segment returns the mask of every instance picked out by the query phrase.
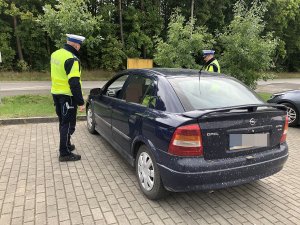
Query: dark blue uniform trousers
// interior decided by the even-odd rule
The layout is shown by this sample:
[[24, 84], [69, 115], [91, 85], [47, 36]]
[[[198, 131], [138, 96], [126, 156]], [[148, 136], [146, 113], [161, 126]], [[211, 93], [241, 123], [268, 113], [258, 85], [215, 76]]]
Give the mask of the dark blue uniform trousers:
[[59, 148], [60, 156], [65, 156], [70, 154], [71, 153], [69, 148], [71, 144], [70, 141], [71, 136], [75, 131], [76, 123], [77, 109], [77, 105], [75, 104], [72, 96], [62, 95], [57, 95], [53, 94], [53, 98], [55, 107], [56, 109], [56, 113], [59, 119], [59, 123], [60, 141]]

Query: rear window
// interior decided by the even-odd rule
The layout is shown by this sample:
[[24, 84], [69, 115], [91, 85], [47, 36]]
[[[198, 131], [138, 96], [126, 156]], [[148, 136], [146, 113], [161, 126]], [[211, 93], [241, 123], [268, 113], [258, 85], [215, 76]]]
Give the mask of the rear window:
[[251, 104], [263, 104], [264, 102], [245, 86], [238, 82], [232, 79], [224, 77], [211, 77], [201, 76], [199, 81], [199, 76], [192, 76], [190, 77], [173, 77], [168, 79], [178, 96], [186, 111], [194, 110], [199, 109], [207, 109]]

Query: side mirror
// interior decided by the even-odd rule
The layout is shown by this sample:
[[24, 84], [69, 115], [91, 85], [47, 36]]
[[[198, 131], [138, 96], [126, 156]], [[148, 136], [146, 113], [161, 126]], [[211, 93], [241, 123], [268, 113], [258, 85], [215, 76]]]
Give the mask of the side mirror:
[[102, 93], [102, 89], [100, 88], [94, 88], [90, 90], [90, 95], [93, 96], [101, 95]]

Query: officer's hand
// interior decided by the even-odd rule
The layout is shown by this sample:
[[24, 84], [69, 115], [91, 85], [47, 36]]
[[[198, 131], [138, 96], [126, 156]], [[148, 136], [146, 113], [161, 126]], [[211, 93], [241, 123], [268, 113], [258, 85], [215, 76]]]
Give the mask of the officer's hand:
[[81, 105], [83, 106], [79, 106], [79, 110], [80, 112], [84, 112], [85, 108], [85, 105]]

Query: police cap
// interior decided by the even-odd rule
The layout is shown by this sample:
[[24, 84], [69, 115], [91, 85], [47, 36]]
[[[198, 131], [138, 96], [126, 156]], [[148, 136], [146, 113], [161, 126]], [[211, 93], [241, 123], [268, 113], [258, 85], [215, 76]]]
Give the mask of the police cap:
[[208, 55], [212, 54], [212, 55], [216, 52], [213, 50], [203, 50], [202, 53], [203, 51], [203, 55]]
[[67, 38], [67, 41], [76, 42], [74, 43], [82, 44], [82, 43], [85, 39], [85, 37], [78, 35], [70, 34], [66, 34]]

